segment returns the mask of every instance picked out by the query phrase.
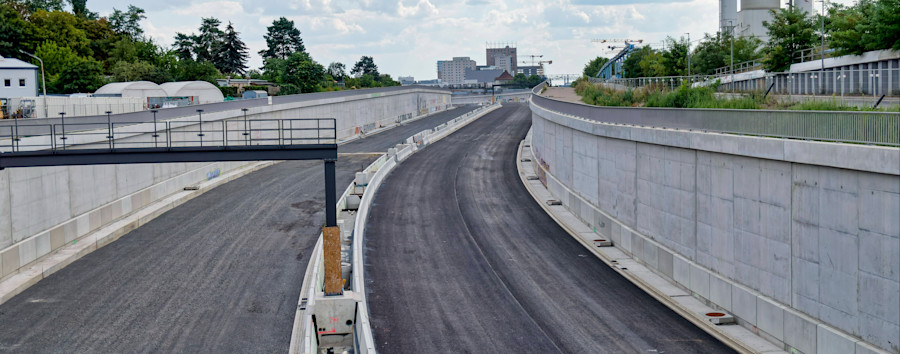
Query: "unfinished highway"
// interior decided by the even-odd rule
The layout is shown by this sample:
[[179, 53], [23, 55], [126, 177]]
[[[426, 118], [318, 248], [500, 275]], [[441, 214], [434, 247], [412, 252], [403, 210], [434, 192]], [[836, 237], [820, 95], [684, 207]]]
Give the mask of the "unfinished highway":
[[683, 353], [692, 352], [723, 353], [731, 350], [617, 274], [558, 226], [532, 198], [519, 180], [515, 159], [517, 146], [530, 127], [531, 113], [527, 105], [510, 104], [483, 117], [405, 161], [382, 183], [367, 222], [366, 287], [377, 350], [386, 353], [492, 352], [584, 352]]
[[[303, 275], [324, 220], [324, 178], [321, 162], [295, 161], [281, 163], [252, 173], [211, 190], [162, 215], [118, 240], [84, 257], [33, 286], [0, 306], [0, 352], [264, 352], [283, 353], [288, 349], [293, 321]], [[339, 147], [341, 153], [383, 152], [415, 133], [441, 124], [476, 108], [467, 106], [414, 121]], [[340, 190], [353, 180], [354, 175], [378, 156], [361, 154], [341, 157], [337, 164], [337, 183]]]

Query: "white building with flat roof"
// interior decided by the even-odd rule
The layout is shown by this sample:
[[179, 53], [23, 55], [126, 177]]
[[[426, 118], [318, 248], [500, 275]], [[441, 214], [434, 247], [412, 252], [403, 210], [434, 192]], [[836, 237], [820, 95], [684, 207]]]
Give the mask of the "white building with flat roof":
[[437, 67], [438, 79], [442, 81], [443, 83], [452, 85], [455, 84], [463, 84], [465, 81], [466, 69], [473, 70], [476, 68], [476, 62], [468, 57], [453, 57], [453, 59], [448, 61], [444, 60], [437, 62]]
[[0, 98], [32, 97], [38, 95], [38, 66], [13, 58], [5, 58], [0, 55]]

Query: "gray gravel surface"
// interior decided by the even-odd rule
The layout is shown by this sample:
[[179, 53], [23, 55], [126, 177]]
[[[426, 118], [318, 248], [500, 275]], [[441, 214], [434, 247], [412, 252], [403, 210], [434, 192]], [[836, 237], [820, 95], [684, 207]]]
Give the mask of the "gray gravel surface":
[[[324, 219], [324, 187], [322, 161], [288, 161], [252, 173], [218, 187], [168, 212], [110, 244], [86, 256], [42, 281], [0, 306], [0, 352], [44, 353], [51, 352], [129, 353], [134, 352], [221, 352], [282, 353], [288, 350], [293, 319], [304, 272]], [[475, 107], [467, 106], [415, 121], [340, 147], [339, 152], [384, 151], [411, 134], [441, 124]], [[352, 181], [355, 172], [369, 164], [377, 156], [342, 156], [337, 163], [337, 182], [339, 193]]]
[[731, 352], [728, 348], [651, 297], [604, 264], [558, 226], [531, 197], [519, 179], [515, 164], [516, 148], [530, 126], [531, 113], [526, 104], [508, 104], [411, 157], [390, 174], [379, 189], [367, 226], [366, 280], [377, 350], [384, 353], [479, 353], [486, 352], [537, 353], [559, 352], [572, 353], [650, 353]]

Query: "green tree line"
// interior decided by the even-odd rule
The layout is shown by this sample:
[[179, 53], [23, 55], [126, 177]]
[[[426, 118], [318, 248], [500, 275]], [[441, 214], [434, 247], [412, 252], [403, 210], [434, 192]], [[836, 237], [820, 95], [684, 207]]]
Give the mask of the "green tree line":
[[48, 93], [92, 92], [108, 82], [147, 80], [158, 83], [199, 80], [215, 83], [217, 78], [238, 77], [266, 79], [282, 86], [281, 94], [289, 94], [351, 88], [391, 86], [400, 85], [388, 75], [379, 73], [371, 57], [363, 56], [356, 65], [366, 69], [352, 78], [343, 73], [343, 64], [332, 63], [339, 71], [327, 70], [309, 56], [294, 22], [283, 17], [273, 21], [265, 36], [267, 48], [259, 53], [265, 63], [260, 70], [248, 70], [247, 63], [249, 56], [247, 47], [230, 21], [225, 26], [218, 18], [203, 18], [196, 34], [177, 33], [170, 48], [145, 37], [140, 21], [146, 18], [144, 9], [131, 5], [124, 9], [115, 9], [109, 16], [103, 17], [87, 8], [87, 0], [0, 0], [0, 55], [39, 64], [26, 52], [43, 59]]

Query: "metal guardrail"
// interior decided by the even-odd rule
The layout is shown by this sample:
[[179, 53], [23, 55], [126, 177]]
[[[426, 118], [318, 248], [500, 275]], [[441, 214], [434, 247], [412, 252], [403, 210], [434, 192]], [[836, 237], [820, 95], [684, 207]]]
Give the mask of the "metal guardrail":
[[715, 109], [649, 108], [615, 107], [605, 107], [559, 101], [538, 95], [532, 95], [532, 103], [549, 110], [598, 122], [653, 127], [657, 127], [769, 137], [837, 142], [900, 146], [900, 114], [889, 112], [851, 112], [750, 110]]
[[[107, 149], [112, 150], [130, 148], [164, 148], [168, 149], [186, 147], [244, 147], [256, 145], [275, 146], [284, 146], [318, 144], [335, 144], [337, 140], [336, 133], [336, 120], [332, 118], [315, 118], [311, 119], [267, 119], [206, 121], [198, 120], [177, 120], [153, 122], [125, 122], [50, 124], [22, 124], [4, 127], [0, 127], [0, 151], [8, 153], [49, 150], [53, 151], [87, 149]], [[23, 136], [18, 133], [23, 128], [32, 135]]]

